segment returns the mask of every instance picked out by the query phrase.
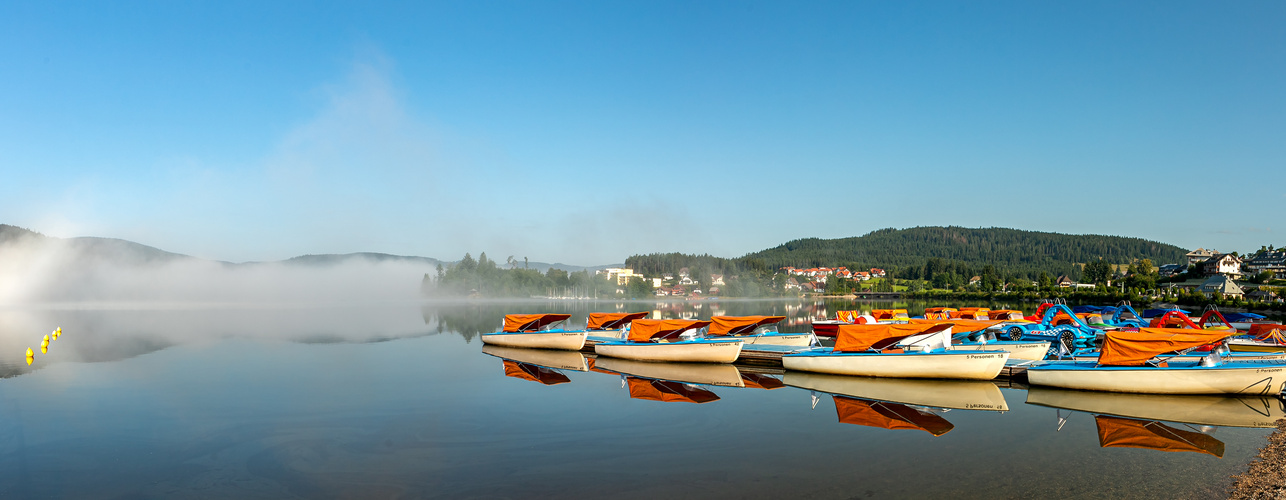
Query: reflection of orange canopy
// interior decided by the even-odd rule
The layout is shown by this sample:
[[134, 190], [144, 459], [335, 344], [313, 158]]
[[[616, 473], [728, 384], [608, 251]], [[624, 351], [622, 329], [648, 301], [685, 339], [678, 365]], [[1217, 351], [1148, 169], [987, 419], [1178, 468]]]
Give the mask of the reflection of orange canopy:
[[672, 320], [635, 320], [631, 322], [629, 341], [643, 342], [653, 339], [662, 339], [677, 335], [688, 329], [706, 327], [712, 323], [708, 321], [688, 320], [676, 319]]
[[768, 375], [747, 373], [742, 372], [741, 376], [744, 386], [748, 388], [757, 388], [771, 390], [781, 388], [785, 386], [783, 382], [779, 379]]
[[898, 341], [909, 336], [922, 333], [934, 327], [935, 323], [892, 324], [838, 325], [834, 352], [858, 352], [873, 348], [880, 349], [894, 344]]
[[569, 314], [513, 314], [504, 316], [504, 332], [516, 332], [537, 330], [545, 326], [566, 320], [571, 317]]
[[848, 323], [857, 323], [860, 315], [859, 311], [853, 310], [840, 310], [842, 311], [837, 311], [836, 316], [837, 320]]
[[777, 323], [784, 320], [786, 316], [715, 316], [710, 319], [712, 323], [708, 332], [713, 335], [733, 335], [753, 332], [754, 330], [760, 326]]
[[710, 391], [685, 385], [677, 382], [646, 379], [634, 377], [627, 377], [630, 398], [667, 402], [705, 403], [721, 399], [717, 395]]
[[957, 319], [942, 320], [924, 319], [910, 319], [911, 324], [950, 324], [956, 327], [952, 333], [959, 333], [980, 331], [992, 326], [1004, 322], [999, 320], [979, 320]]
[[872, 311], [872, 316], [877, 320], [888, 320], [901, 318], [904, 319], [909, 317], [906, 309], [876, 309]]
[[1236, 333], [1230, 331], [1151, 328], [1142, 328], [1137, 331], [1115, 331], [1107, 332], [1099, 360], [1099, 365], [1126, 366], [1140, 366], [1156, 355], [1214, 343]]
[[644, 312], [636, 313], [590, 313], [588, 319], [587, 330], [612, 330], [620, 328], [624, 325], [632, 321], [646, 317], [650, 313]]
[[1208, 454], [1219, 458], [1223, 456], [1225, 443], [1206, 434], [1173, 428], [1160, 422], [1095, 415], [1101, 447], [1122, 447], [1139, 448], [1170, 452], [1195, 452]]
[[538, 382], [547, 385], [552, 385], [570, 382], [570, 379], [565, 375], [556, 371], [543, 367], [526, 363], [522, 363], [511, 360], [503, 360], [504, 373], [507, 377], [511, 377]]
[[937, 437], [953, 429], [953, 424], [939, 416], [918, 411], [905, 405], [837, 396], [833, 396], [839, 422], [888, 429], [924, 430]]

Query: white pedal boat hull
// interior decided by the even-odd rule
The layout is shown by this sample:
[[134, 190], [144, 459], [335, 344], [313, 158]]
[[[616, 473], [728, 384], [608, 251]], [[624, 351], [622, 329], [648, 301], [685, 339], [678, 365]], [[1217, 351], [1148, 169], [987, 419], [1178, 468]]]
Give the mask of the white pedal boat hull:
[[1012, 342], [998, 341], [1000, 342], [956, 344], [952, 344], [952, 350], [961, 351], [1005, 351], [1010, 353], [1009, 359], [1018, 360], [1030, 360], [1037, 361], [1045, 359], [1050, 349], [1050, 342]]
[[588, 332], [584, 331], [551, 331], [547, 332], [500, 332], [480, 335], [484, 344], [512, 347], [569, 350], [579, 350], [583, 348]]
[[1131, 393], [1164, 394], [1212, 394], [1279, 395], [1286, 378], [1286, 364], [1274, 361], [1253, 361], [1231, 362], [1217, 367], [1199, 367], [1196, 362], [1170, 360], [1168, 367], [1096, 367], [1095, 361], [1048, 361], [1029, 366], [1027, 372], [1029, 384], [1071, 389]]
[[910, 353], [833, 353], [827, 349], [788, 355], [782, 357], [784, 367], [789, 370], [845, 375], [876, 377], [963, 379], [970, 380], [990, 380], [995, 378], [1003, 368], [1010, 353], [1001, 351]]
[[595, 352], [599, 355], [640, 361], [661, 362], [693, 362], [716, 363], [732, 363], [739, 357], [743, 344], [742, 340], [693, 340], [665, 343], [605, 342], [594, 345]]

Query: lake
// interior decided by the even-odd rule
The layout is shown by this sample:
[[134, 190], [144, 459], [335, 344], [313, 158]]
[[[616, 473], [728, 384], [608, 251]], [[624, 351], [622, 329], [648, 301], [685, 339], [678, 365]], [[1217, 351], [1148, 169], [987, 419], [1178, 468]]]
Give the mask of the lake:
[[[847, 380], [751, 368], [695, 373], [715, 383], [696, 385], [647, 379], [648, 368], [600, 362], [584, 372], [556, 360], [512, 360], [484, 353], [477, 333], [496, 330], [505, 312], [568, 312], [583, 325], [589, 311], [654, 311], [661, 317], [708, 317], [713, 314], [778, 314], [791, 318], [781, 331], [806, 331], [809, 318], [871, 305], [837, 301], [766, 301], [674, 302], [437, 302], [234, 306], [217, 304], [141, 307], [124, 304], [0, 309], [0, 497], [9, 498], [467, 498], [668, 497], [759, 498], [1031, 498], [1211, 498], [1224, 496], [1233, 473], [1243, 472], [1271, 430], [1252, 427], [1283, 415], [1278, 399], [1186, 398], [1157, 399], [1003, 387], [993, 384], [903, 384], [875, 379]], [[40, 338], [60, 325], [64, 334], [40, 355]], [[29, 346], [38, 351], [31, 366], [21, 358]], [[925, 304], [896, 304], [916, 310]]]

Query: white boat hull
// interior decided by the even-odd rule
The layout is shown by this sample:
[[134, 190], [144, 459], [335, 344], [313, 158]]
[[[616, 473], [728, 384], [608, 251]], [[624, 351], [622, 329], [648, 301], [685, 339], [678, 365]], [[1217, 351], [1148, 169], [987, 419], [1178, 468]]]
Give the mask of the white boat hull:
[[717, 363], [732, 363], [739, 357], [743, 344], [742, 340], [730, 340], [728, 341], [685, 341], [666, 343], [600, 343], [593, 346], [597, 355], [642, 361], [657, 362], [694, 362]]
[[1275, 395], [1280, 394], [1283, 382], [1286, 378], [1286, 367], [1281, 363], [1263, 362], [1257, 366], [1252, 362], [1239, 363], [1235, 368], [1226, 366], [1207, 368], [1189, 367], [1141, 368], [1114, 369], [1114, 367], [1094, 367], [1094, 362], [1076, 362], [1084, 365], [1086, 369], [1045, 369], [1038, 365], [1031, 365], [1027, 371], [1029, 384], [1072, 389], [1130, 393], [1171, 394], [1220, 394]]
[[777, 345], [807, 347], [813, 345], [813, 333], [801, 333], [799, 334], [776, 334], [733, 337], [744, 340], [745, 344], [750, 345]]
[[952, 349], [958, 351], [1005, 351], [1010, 353], [1009, 359], [1020, 360], [1030, 360], [1037, 361], [1045, 359], [1050, 347], [1050, 342], [1024, 342], [1018, 343], [998, 342], [983, 344], [953, 344]]
[[482, 334], [481, 338], [484, 344], [512, 347], [570, 350], [579, 350], [583, 348], [588, 332], [584, 331], [575, 332], [569, 331], [555, 331], [553, 332], [535, 332], [527, 333], [521, 332], [513, 333], [505, 332]]
[[1009, 356], [1007, 352], [988, 351], [984, 352], [912, 353], [869, 353], [817, 354], [805, 353], [782, 356], [785, 369], [830, 374], [876, 377], [963, 379], [970, 380], [992, 380], [999, 374]]

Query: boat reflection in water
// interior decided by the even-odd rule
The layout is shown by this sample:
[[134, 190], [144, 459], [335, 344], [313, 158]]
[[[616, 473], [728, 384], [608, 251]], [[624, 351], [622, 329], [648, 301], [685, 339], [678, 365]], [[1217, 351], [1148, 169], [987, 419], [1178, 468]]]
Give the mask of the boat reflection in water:
[[646, 362], [608, 357], [598, 357], [594, 362], [595, 371], [675, 382], [721, 387], [757, 388], [770, 390], [784, 387], [782, 381], [770, 375], [744, 372], [736, 366], [729, 364], [701, 363], [676, 363]]
[[1225, 446], [1223, 442], [1202, 432], [1179, 429], [1153, 420], [1145, 420], [1099, 415], [1095, 416], [1100, 446], [1104, 448], [1115, 447], [1137, 448], [1168, 452], [1192, 452], [1203, 453], [1222, 458]]
[[954, 380], [880, 378], [833, 375], [788, 371], [784, 377], [784, 384], [814, 391], [858, 398], [920, 406], [951, 409], [1008, 411], [1008, 406], [1000, 389], [992, 382]]
[[555, 385], [570, 382], [570, 379], [558, 370], [588, 371], [589, 365], [584, 355], [575, 351], [566, 351], [504, 347], [493, 345], [485, 345], [482, 349], [484, 353], [501, 358], [506, 376], [540, 383], [546, 385]]
[[[1224, 443], [1210, 435], [1218, 427], [1274, 428], [1276, 420], [1286, 417], [1286, 411], [1281, 400], [1269, 397], [1135, 394], [1069, 390], [1032, 387], [1028, 393], [1028, 403], [1064, 410], [1094, 413], [1101, 447], [1128, 447], [1170, 452], [1196, 452], [1223, 458]], [[1057, 413], [1060, 429], [1070, 416]], [[1162, 422], [1182, 424], [1174, 427]]]
[[1027, 402], [1036, 405], [1083, 412], [1149, 420], [1156, 420], [1208, 426], [1274, 428], [1276, 420], [1286, 417], [1282, 400], [1270, 397], [1142, 394], [1116, 393], [1056, 389], [1034, 386], [1028, 390]]
[[902, 404], [832, 395], [836, 409], [838, 421], [842, 423], [895, 430], [922, 430], [939, 437], [953, 429], [954, 425], [945, 419], [931, 412], [921, 410]]
[[708, 390], [692, 385], [679, 382], [625, 376], [625, 382], [629, 390], [630, 398], [666, 402], [684, 402], [701, 404], [719, 400], [719, 396]]
[[603, 356], [596, 358], [593, 363], [593, 371], [622, 376], [622, 386], [628, 389], [630, 398], [664, 402], [682, 402], [702, 404], [719, 400], [719, 396], [702, 386], [725, 387], [746, 387], [739, 370], [731, 364], [643, 362]]
[[[784, 377], [785, 385], [832, 394], [839, 422], [886, 429], [921, 430], [938, 437], [952, 430], [955, 426], [940, 415], [953, 409], [999, 411], [1008, 411], [1008, 406], [999, 388], [990, 382], [954, 380], [906, 379], [842, 376], [789, 371]], [[814, 408], [818, 400], [814, 393], [813, 402]]]

